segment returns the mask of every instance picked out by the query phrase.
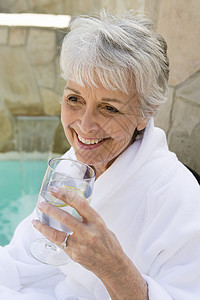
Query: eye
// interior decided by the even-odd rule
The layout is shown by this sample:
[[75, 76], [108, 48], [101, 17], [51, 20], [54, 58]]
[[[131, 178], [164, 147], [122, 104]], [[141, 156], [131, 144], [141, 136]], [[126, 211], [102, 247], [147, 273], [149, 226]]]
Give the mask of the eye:
[[71, 95], [67, 95], [69, 96], [65, 96], [65, 99], [66, 103], [72, 106], [76, 106], [82, 103], [81, 99], [79, 97]]
[[119, 110], [114, 107], [107, 105], [106, 104], [105, 109], [108, 113], [119, 113]]
[[81, 97], [79, 97], [75, 95], [66, 95], [64, 98], [65, 104], [66, 102], [67, 107], [69, 107], [69, 108], [74, 110], [81, 109], [84, 104], [84, 103]]
[[70, 102], [74, 102], [74, 103], [78, 101], [78, 98], [74, 96], [70, 96], [66, 98], [68, 99], [67, 100]]

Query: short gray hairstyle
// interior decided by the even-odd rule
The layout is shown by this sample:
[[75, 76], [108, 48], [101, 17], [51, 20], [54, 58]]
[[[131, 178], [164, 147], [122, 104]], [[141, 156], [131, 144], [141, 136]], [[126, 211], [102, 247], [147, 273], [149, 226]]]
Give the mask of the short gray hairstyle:
[[60, 60], [62, 73], [62, 77], [66, 80], [71, 80], [82, 86], [98, 86], [98, 81], [102, 84], [104, 88], [126, 93], [128, 95], [134, 92], [136, 86], [142, 115], [147, 118], [156, 112], [159, 106], [166, 101], [167, 97], [169, 65], [167, 55], [167, 46], [162, 36], [154, 31], [152, 21], [145, 17], [134, 13], [133, 11], [127, 11], [119, 15], [115, 15], [102, 10], [98, 17], [81, 16], [77, 17], [71, 22], [70, 31], [63, 40]]

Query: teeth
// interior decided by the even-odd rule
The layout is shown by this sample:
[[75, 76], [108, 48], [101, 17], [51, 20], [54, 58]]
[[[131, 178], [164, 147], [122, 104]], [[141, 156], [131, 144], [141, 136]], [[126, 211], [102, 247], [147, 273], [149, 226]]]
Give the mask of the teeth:
[[85, 139], [81, 137], [78, 135], [78, 139], [84, 144], [88, 145], [92, 144], [96, 144], [103, 140], [104, 139], [92, 139], [94, 140]]

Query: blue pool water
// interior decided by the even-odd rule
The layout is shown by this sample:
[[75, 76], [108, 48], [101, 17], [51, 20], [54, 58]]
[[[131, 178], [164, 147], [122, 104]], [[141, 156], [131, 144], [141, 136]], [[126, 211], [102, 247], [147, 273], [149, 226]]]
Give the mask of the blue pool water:
[[23, 162], [19, 160], [13, 161], [8, 161], [0, 161], [0, 245], [3, 246], [9, 243], [11, 239], [15, 229], [18, 223], [25, 217], [32, 212], [36, 204], [37, 200], [37, 195], [39, 191], [41, 184], [47, 165], [47, 161], [42, 160], [40, 161], [31, 161], [27, 160]]

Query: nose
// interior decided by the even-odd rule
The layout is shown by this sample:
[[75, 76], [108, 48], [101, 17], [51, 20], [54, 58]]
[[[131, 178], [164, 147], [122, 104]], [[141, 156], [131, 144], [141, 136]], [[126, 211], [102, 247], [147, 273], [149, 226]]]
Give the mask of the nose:
[[98, 123], [97, 115], [94, 111], [90, 109], [86, 109], [82, 115], [80, 117], [80, 121], [79, 126], [82, 133], [88, 133], [90, 132], [99, 130], [100, 127]]

